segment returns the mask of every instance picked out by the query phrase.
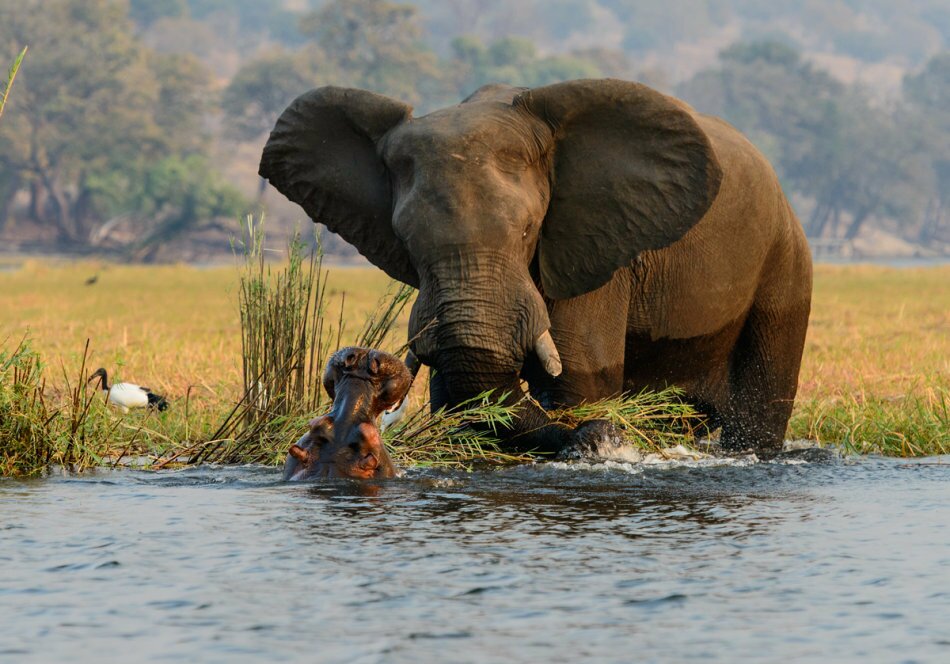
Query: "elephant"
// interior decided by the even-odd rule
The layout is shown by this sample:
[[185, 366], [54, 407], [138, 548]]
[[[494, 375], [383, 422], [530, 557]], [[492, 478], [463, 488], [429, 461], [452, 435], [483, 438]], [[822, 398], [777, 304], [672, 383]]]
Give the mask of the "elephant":
[[291, 481], [325, 478], [380, 479], [395, 477], [396, 469], [382, 441], [376, 422], [381, 413], [397, 410], [405, 400], [413, 379], [410, 369], [399, 358], [379, 350], [357, 347], [346, 347], [334, 353], [328, 361], [323, 377], [323, 386], [334, 402], [329, 413], [309, 421], [309, 429], [289, 450], [285, 463], [283, 475], [284, 480]]
[[[419, 289], [409, 322], [410, 351], [433, 370], [430, 385], [432, 408], [455, 405], [493, 388], [521, 406], [503, 438], [510, 448], [553, 454], [604, 428], [598, 423], [573, 429], [552, 420], [547, 411], [638, 390], [676, 386], [704, 417], [709, 431], [718, 428], [723, 449], [775, 452], [781, 449], [796, 392], [811, 299], [812, 259], [802, 228], [766, 158], [733, 126], [641, 84], [613, 79], [568, 81], [530, 89], [495, 84], [482, 87], [459, 104], [418, 117], [401, 101], [364, 90], [329, 86], [302, 93], [280, 116], [262, 152], [259, 175], [393, 278]], [[525, 382], [532, 399], [522, 399]]]

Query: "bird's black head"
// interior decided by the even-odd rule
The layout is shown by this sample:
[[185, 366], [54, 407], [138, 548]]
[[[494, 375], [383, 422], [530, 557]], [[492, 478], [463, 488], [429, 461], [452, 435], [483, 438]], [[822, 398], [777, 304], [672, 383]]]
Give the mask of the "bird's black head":
[[103, 389], [108, 389], [108, 379], [106, 370], [104, 368], [100, 368], [93, 372], [86, 383], [90, 383], [97, 379], [99, 379]]

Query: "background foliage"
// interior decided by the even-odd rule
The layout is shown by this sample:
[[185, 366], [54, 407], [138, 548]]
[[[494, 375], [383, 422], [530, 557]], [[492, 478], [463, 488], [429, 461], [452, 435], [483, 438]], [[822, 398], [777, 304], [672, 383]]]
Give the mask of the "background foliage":
[[[319, 85], [336, 84], [367, 88], [411, 102], [419, 114], [459, 100], [487, 81], [531, 87], [574, 78], [610, 76], [641, 80], [735, 124], [770, 158], [811, 237], [836, 243], [879, 242], [882, 233], [918, 253], [950, 253], [950, 8], [945, 1], [805, 0], [774, 3], [741, 0], [526, 0], [514, 4], [497, 0], [302, 0], [267, 3], [245, 0], [0, 0], [0, 60], [10, 62], [25, 43], [32, 46], [0, 127], [0, 234], [7, 246], [37, 244], [83, 251], [114, 251], [137, 259], [160, 257], [155, 246], [204, 232], [218, 232], [220, 249], [228, 251], [224, 233], [215, 230], [215, 219], [231, 219], [247, 209], [267, 207], [274, 222], [300, 220], [303, 212], [268, 192], [255, 174], [260, 148], [280, 111], [300, 92]], [[330, 237], [325, 243], [328, 253], [353, 253], [343, 242]]]

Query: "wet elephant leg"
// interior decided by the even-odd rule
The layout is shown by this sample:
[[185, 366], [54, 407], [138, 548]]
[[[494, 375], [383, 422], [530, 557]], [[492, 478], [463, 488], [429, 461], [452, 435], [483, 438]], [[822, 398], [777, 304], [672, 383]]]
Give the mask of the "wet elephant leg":
[[734, 451], [751, 449], [761, 453], [772, 454], [781, 451], [788, 422], [797, 390], [798, 377], [807, 324], [808, 304], [804, 303], [804, 308], [768, 309], [755, 306], [751, 310], [732, 354], [729, 377], [730, 393], [728, 403], [723, 413], [721, 442], [724, 449]]

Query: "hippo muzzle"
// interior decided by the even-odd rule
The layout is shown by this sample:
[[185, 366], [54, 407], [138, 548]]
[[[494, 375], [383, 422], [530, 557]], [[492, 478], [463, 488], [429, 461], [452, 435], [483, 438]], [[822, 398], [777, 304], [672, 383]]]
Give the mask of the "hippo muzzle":
[[330, 412], [310, 421], [308, 431], [289, 449], [284, 468], [283, 479], [292, 481], [329, 478], [378, 479], [396, 476], [396, 469], [383, 444], [376, 422], [380, 414], [399, 405], [406, 396], [414, 377], [402, 360], [388, 353], [372, 349], [349, 347], [336, 352], [329, 360], [323, 378], [324, 387], [334, 401]]

